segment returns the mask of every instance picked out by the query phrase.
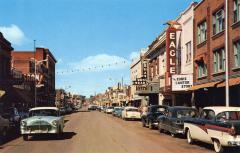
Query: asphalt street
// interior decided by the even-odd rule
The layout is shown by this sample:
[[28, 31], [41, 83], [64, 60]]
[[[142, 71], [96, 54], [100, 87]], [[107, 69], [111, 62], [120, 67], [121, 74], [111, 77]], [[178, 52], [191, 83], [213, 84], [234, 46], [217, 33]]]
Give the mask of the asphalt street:
[[214, 153], [213, 149], [211, 145], [199, 143], [192, 145], [187, 144], [186, 139], [182, 138], [172, 138], [169, 134], [159, 133], [158, 130], [152, 130], [142, 127], [140, 121], [125, 121], [121, 119], [113, 117], [112, 115], [94, 111], [90, 112], [84, 111], [74, 113], [65, 117], [66, 125], [63, 138], [59, 140], [54, 136], [49, 136], [31, 137], [29, 141], [23, 141], [21, 136], [3, 145], [0, 149], [0, 153]]

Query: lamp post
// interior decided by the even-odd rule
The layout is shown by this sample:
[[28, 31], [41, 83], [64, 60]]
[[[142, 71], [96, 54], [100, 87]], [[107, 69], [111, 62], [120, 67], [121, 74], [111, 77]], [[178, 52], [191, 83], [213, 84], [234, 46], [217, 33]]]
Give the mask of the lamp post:
[[34, 77], [35, 75], [34, 84], [34, 89], [35, 87], [34, 94], [34, 102], [35, 108], [37, 105], [37, 84], [36, 80], [37, 70], [37, 64], [47, 61], [48, 61], [48, 56], [46, 59], [38, 61], [36, 59], [36, 40], [34, 40], [34, 60], [33, 58], [34, 62]]

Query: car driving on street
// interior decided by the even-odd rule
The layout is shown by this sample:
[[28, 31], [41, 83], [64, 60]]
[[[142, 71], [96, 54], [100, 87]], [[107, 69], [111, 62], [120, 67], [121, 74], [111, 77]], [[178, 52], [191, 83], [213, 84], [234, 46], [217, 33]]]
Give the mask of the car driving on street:
[[60, 116], [60, 112], [58, 108], [54, 107], [38, 107], [30, 109], [29, 114], [29, 118], [27, 118], [21, 121], [21, 125], [20, 130], [24, 140], [28, 140], [28, 136], [32, 135], [41, 134], [57, 134], [58, 138], [59, 136], [60, 138], [63, 132], [64, 124], [64, 120], [63, 116]]

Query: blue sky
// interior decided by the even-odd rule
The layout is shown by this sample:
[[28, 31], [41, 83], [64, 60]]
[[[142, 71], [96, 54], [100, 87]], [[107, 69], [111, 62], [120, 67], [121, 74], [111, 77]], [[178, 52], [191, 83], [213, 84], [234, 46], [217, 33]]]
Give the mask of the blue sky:
[[104, 92], [107, 87], [116, 84], [123, 77], [125, 83], [130, 83], [130, 66], [131, 60], [141, 48], [146, 48], [161, 32], [164, 27], [164, 23], [169, 20], [174, 19], [191, 4], [192, 0], [34, 0], [11, 0], [3, 1], [0, 1], [0, 30], [4, 35], [12, 44], [15, 50], [33, 50], [33, 40], [36, 39], [37, 46], [49, 48], [58, 61], [56, 79], [56, 87], [66, 88], [71, 85], [68, 91], [89, 96], [89, 95], [100, 92]]

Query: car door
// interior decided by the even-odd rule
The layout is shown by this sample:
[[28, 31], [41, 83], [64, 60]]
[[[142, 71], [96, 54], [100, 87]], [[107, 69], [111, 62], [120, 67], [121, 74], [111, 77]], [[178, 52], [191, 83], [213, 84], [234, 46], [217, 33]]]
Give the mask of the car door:
[[206, 126], [207, 125], [212, 123], [215, 118], [215, 114], [213, 110], [208, 109], [204, 109], [201, 113], [199, 118], [195, 121], [195, 126], [192, 126], [191, 130], [191, 134], [194, 139], [197, 139], [204, 142], [211, 142], [211, 138], [209, 134], [208, 133]]
[[164, 115], [160, 116], [160, 121], [163, 129], [167, 130], [168, 132], [168, 129], [169, 119], [167, 118], [171, 117], [171, 111], [167, 109], [166, 111], [166, 115]]

